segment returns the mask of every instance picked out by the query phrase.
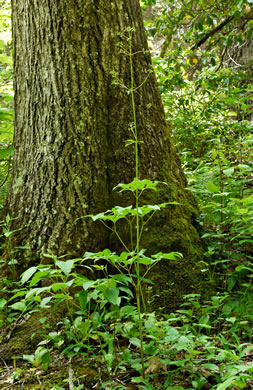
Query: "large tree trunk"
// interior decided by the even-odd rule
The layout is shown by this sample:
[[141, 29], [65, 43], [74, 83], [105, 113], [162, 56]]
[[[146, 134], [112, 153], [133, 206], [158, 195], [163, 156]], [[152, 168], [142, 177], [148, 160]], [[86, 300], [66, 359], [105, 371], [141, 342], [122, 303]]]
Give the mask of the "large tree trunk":
[[130, 97], [125, 88], [113, 82], [116, 74], [121, 84], [130, 87], [129, 55], [120, 52], [118, 42], [128, 46], [126, 28], [134, 27], [133, 40], [134, 64], [135, 86], [143, 84], [135, 93], [138, 128], [140, 141], [140, 178], [158, 179], [169, 183], [156, 197], [156, 201], [176, 200], [182, 203], [182, 207], [172, 206], [162, 215], [154, 219], [145, 235], [143, 245], [151, 251], [164, 250], [174, 250], [184, 253], [185, 261], [175, 268], [166, 264], [161, 265], [162, 272], [153, 275], [158, 279], [161, 290], [167, 290], [170, 276], [180, 284], [183, 291], [190, 291], [196, 283], [193, 276], [199, 256], [199, 238], [191, 222], [195, 212], [195, 205], [191, 195], [184, 189], [186, 181], [168, 131], [161, 101], [154, 74], [150, 73], [151, 63], [138, 0], [60, 0], [12, 0], [13, 14], [14, 67], [15, 81], [15, 151], [12, 181], [8, 195], [5, 213], [9, 212], [13, 219], [12, 228], [23, 228], [14, 235], [13, 245], [29, 244], [32, 254], [51, 251], [57, 255], [67, 254], [71, 256], [81, 255], [87, 250], [97, 250], [112, 245], [109, 232], [97, 223], [93, 223], [89, 218], [77, 219], [88, 214], [106, 210], [122, 200], [112, 189], [118, 182], [130, 182], [135, 174], [134, 146], [125, 147], [125, 140], [132, 138], [129, 127], [133, 117]]

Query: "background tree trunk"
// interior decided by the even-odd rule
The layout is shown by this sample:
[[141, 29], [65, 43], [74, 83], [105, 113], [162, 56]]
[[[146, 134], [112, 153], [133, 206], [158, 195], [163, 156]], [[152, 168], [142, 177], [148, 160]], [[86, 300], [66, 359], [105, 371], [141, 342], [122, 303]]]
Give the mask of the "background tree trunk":
[[160, 96], [151, 66], [139, 3], [137, 0], [116, 0], [112, 1], [88, 0], [12, 0], [13, 18], [15, 113], [15, 154], [12, 180], [5, 209], [14, 219], [11, 228], [23, 228], [14, 235], [13, 245], [29, 244], [32, 254], [51, 251], [58, 255], [80, 256], [87, 250], [98, 250], [112, 245], [110, 234], [98, 223], [94, 224], [89, 218], [77, 219], [88, 214], [103, 211], [125, 201], [111, 189], [120, 182], [130, 182], [135, 175], [134, 146], [125, 147], [125, 141], [132, 137], [129, 127], [133, 119], [130, 97], [122, 85], [114, 85], [112, 71], [122, 84], [130, 88], [130, 75], [129, 56], [120, 52], [118, 44], [129, 45], [125, 37], [127, 28], [134, 28], [133, 40], [134, 64], [135, 86], [143, 84], [135, 93], [139, 139], [144, 142], [140, 145], [140, 178], [158, 179], [169, 183], [151, 201], [180, 201], [182, 206], [173, 206], [153, 220], [145, 235], [143, 245], [150, 251], [175, 250], [183, 253], [185, 257], [181, 265], [162, 264], [153, 277], [158, 283], [161, 292], [168, 303], [168, 289], [170, 276], [178, 286], [179, 294], [196, 289], [197, 279], [196, 263], [201, 252], [198, 234], [191, 223], [196, 213], [195, 204], [191, 194], [184, 190], [186, 181], [168, 131]]

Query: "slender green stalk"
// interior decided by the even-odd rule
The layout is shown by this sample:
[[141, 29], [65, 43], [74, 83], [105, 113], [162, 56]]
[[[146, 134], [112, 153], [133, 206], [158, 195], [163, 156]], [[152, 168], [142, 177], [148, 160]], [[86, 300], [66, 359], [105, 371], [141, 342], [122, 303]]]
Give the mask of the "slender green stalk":
[[[132, 41], [132, 31], [129, 34], [129, 50], [130, 62], [131, 82], [131, 86], [130, 90], [132, 106], [133, 114], [134, 131], [135, 141], [135, 176], [138, 181], [139, 179], [139, 165], [138, 142], [138, 133], [136, 116], [136, 112], [134, 90], [134, 69], [133, 64]], [[141, 308], [141, 295], [142, 295], [140, 275], [140, 265], [137, 261], [135, 264], [137, 279], [136, 297], [137, 301], [138, 315], [139, 324], [140, 342], [141, 359], [142, 371], [142, 377], [145, 378], [144, 358], [143, 345], [143, 328]], [[135, 207], [137, 212], [136, 215], [136, 248], [135, 250], [138, 256], [140, 248], [140, 235], [139, 212], [139, 191], [137, 186], [135, 195], [136, 199]]]

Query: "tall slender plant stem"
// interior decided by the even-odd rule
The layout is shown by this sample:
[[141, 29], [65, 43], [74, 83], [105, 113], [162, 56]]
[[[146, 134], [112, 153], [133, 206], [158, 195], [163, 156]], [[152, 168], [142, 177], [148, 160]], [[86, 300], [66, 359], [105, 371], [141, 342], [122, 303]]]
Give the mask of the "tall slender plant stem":
[[[134, 68], [133, 63], [132, 40], [132, 31], [130, 31], [129, 36], [129, 50], [130, 62], [131, 82], [131, 86], [130, 90], [132, 106], [133, 114], [134, 131], [135, 141], [135, 176], [138, 181], [139, 179], [139, 165], [138, 142], [138, 133], [136, 116], [136, 112], [134, 90]], [[142, 373], [142, 377], [145, 378], [144, 358], [143, 345], [143, 328], [141, 308], [141, 281], [139, 277], [140, 275], [140, 264], [138, 263], [138, 256], [137, 261], [135, 264], [137, 279], [136, 297], [137, 301], [138, 315], [139, 322], [140, 344], [141, 357]], [[135, 207], [136, 209], [136, 251], [137, 257], [140, 249], [140, 234], [139, 211], [139, 191], [137, 186], [135, 195], [136, 199]]]

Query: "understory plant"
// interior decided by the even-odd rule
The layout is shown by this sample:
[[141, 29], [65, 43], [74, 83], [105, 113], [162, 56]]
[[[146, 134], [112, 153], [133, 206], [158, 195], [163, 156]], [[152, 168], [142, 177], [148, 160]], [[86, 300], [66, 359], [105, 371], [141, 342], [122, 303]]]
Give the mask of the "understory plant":
[[[111, 381], [105, 383], [101, 388], [122, 388], [113, 378], [130, 369], [137, 373], [142, 370], [140, 351], [139, 316], [138, 309], [134, 302], [132, 279], [137, 277], [129, 274], [118, 272], [100, 279], [90, 280], [83, 275], [82, 267], [89, 267], [83, 259], [62, 260], [51, 256], [54, 264], [32, 267], [24, 273], [21, 280], [23, 286], [8, 301], [8, 309], [18, 316], [11, 321], [15, 326], [21, 313], [39, 311], [46, 314], [41, 316], [41, 340], [35, 352], [22, 357], [36, 367], [41, 367], [46, 371], [51, 360], [51, 351], [57, 351], [69, 358], [82, 357], [83, 363], [88, 365], [95, 359], [98, 365], [103, 364]], [[214, 389], [228, 389], [233, 385], [243, 389], [253, 380], [253, 364], [246, 358], [251, 355], [252, 345], [246, 340], [250, 340], [252, 318], [248, 318], [248, 312], [242, 313], [242, 307], [231, 303], [228, 294], [219, 294], [211, 298], [210, 302], [201, 305], [199, 294], [190, 294], [185, 297], [185, 303], [173, 314], [141, 313], [143, 337], [143, 349], [145, 360], [145, 378], [133, 375], [132, 382], [150, 389], [175, 388], [176, 383], [187, 383], [188, 389], [200, 389], [212, 382]], [[63, 313], [62, 318], [52, 330], [47, 317], [47, 310]], [[44, 279], [47, 285], [40, 287]], [[102, 253], [97, 257], [102, 258]], [[246, 311], [250, 306], [245, 306]]]
[[[154, 64], [160, 85], [168, 121], [171, 125], [174, 141], [181, 156], [185, 172], [188, 178], [188, 188], [198, 196], [201, 213], [198, 219], [199, 224], [202, 228], [202, 237], [206, 250], [204, 260], [211, 264], [211, 271], [210, 276], [214, 282], [219, 284], [219, 288], [230, 291], [242, 288], [246, 291], [252, 288], [252, 235], [253, 209], [252, 186], [252, 160], [251, 156], [252, 144], [252, 84], [248, 77], [247, 68], [235, 69], [228, 67], [224, 68], [221, 63], [217, 64], [219, 57], [216, 52], [210, 53], [203, 50], [195, 65], [187, 61], [187, 50], [183, 51], [182, 41], [175, 50], [168, 52], [165, 58], [154, 58]], [[209, 61], [212, 56], [216, 59], [210, 65]], [[173, 71], [174, 67], [178, 68], [177, 72]]]

